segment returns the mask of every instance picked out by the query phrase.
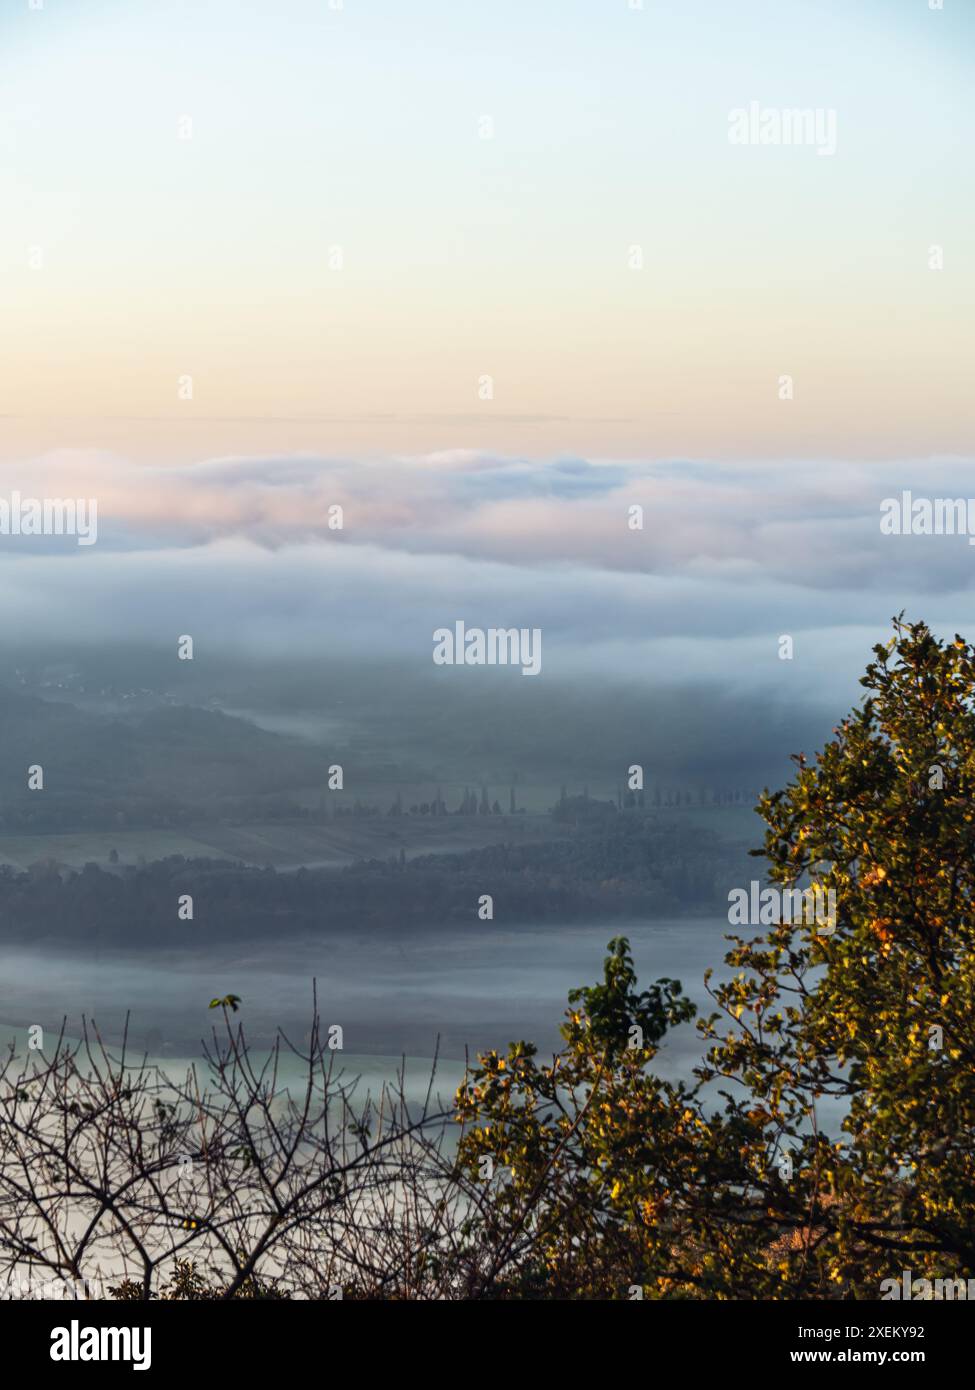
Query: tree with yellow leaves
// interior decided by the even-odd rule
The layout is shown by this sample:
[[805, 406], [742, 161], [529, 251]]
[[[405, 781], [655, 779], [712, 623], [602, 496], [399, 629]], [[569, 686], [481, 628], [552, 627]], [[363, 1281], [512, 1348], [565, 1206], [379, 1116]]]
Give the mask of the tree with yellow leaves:
[[[652, 1063], [666, 1030], [694, 1013], [676, 981], [663, 980], [639, 994], [626, 940], [612, 941], [602, 984], [572, 993], [560, 1052], [546, 1065], [527, 1042], [480, 1058], [459, 1092], [460, 1164], [485, 1179], [470, 1225], [487, 1251], [469, 1292], [512, 1297], [879, 1297], [881, 1281], [909, 1267], [917, 1275], [969, 1277], [975, 1274], [975, 650], [961, 639], [939, 643], [924, 624], [896, 620], [891, 641], [878, 647], [862, 681], [869, 694], [811, 764], [799, 754], [792, 784], [760, 798], [770, 879], [787, 888], [811, 886], [835, 893], [835, 921], [781, 921], [754, 941], [733, 936], [726, 960], [733, 978], [708, 986], [718, 1010], [698, 1023], [708, 1051], [692, 1082], [671, 1084], [653, 1074]], [[841, 1129], [825, 1130], [820, 1115], [826, 1099], [844, 1116]]]

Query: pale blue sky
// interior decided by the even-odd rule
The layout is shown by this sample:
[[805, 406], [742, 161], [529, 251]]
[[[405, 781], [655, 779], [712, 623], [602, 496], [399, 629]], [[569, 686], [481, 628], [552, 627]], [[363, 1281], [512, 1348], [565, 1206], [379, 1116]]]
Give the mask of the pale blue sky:
[[[970, 345], [957, 306], [972, 303], [973, 8], [956, 0], [934, 13], [923, 0], [647, 0], [641, 12], [621, 0], [469, 0], [346, 0], [340, 12], [317, 0], [47, 0], [41, 12], [7, 0], [0, 7], [0, 282], [19, 349], [6, 389], [25, 415], [150, 417], [174, 408], [174, 376], [196, 369], [201, 428], [191, 447], [211, 448], [203, 417], [257, 409], [268, 415], [384, 411], [406, 422], [401, 441], [340, 431], [343, 448], [490, 446], [531, 450], [512, 415], [565, 419], [538, 438], [541, 447], [632, 454], [659, 436], [659, 452], [788, 451], [795, 430], [770, 393], [780, 371], [803, 378], [796, 413], [815, 400], [803, 437], [816, 447], [859, 448], [868, 416], [882, 452], [959, 448], [967, 428], [962, 362]], [[839, 146], [833, 159], [808, 149], [734, 148], [727, 143], [727, 112], [754, 99], [766, 106], [836, 108]], [[474, 381], [485, 371], [497, 380], [495, 416], [469, 428], [448, 425], [476, 405]], [[938, 279], [926, 271], [928, 245], [945, 244], [946, 272]], [[642, 246], [649, 274], [626, 274], [629, 245]], [[702, 390], [719, 425], [706, 430], [694, 405]], [[26, 269], [26, 247], [44, 247], [43, 273]], [[343, 247], [343, 274], [328, 271], [329, 246]], [[662, 423], [668, 408], [688, 416], [681, 432]], [[478, 117], [493, 117], [494, 139], [478, 140]], [[193, 117], [193, 140], [176, 139], [180, 116]], [[37, 443], [71, 445], [69, 434], [45, 431]], [[910, 382], [925, 382], [925, 401], [911, 402]], [[410, 427], [412, 415], [444, 424]]]

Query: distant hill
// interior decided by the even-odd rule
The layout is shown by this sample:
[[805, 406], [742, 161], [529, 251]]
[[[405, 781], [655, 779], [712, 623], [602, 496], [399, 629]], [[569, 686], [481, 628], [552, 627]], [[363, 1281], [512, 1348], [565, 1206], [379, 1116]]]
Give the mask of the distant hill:
[[[34, 863], [26, 873], [0, 867], [0, 940], [50, 940], [148, 948], [191, 945], [205, 921], [207, 940], [239, 941], [280, 935], [377, 930], [407, 931], [413, 926], [449, 926], [473, 923], [481, 894], [490, 893], [508, 922], [529, 922], [666, 917], [727, 912], [727, 887], [752, 872], [744, 847], [690, 821], [633, 811], [564, 828], [559, 839], [501, 843], [459, 853], [373, 859], [342, 868], [278, 872], [215, 859], [175, 856], [138, 866], [106, 868], [88, 864], [79, 872], [67, 872], [53, 858]], [[194, 920], [178, 920], [175, 906], [182, 893], [194, 897]]]
[[[30, 833], [101, 826], [173, 826], [207, 816], [260, 813], [262, 800], [326, 782], [328, 758], [297, 739], [273, 733], [221, 712], [185, 706], [168, 707], [130, 718], [92, 714], [71, 705], [0, 689], [0, 833]], [[43, 769], [43, 790], [28, 789], [28, 767], [37, 765]]]

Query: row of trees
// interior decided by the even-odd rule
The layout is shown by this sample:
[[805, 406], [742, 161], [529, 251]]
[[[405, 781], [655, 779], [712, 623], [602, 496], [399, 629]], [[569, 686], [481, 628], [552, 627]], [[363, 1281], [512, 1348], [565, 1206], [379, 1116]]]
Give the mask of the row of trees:
[[[750, 805], [749, 795], [740, 789], [699, 788], [695, 796], [689, 789], [668, 789], [655, 785], [648, 791], [617, 788], [616, 800], [607, 802], [592, 801], [587, 787], [581, 795], [569, 795], [563, 785], [559, 801], [549, 812], [557, 819], [563, 821], [584, 816], [593, 805], [613, 810], [690, 808], [695, 805], [721, 807]], [[482, 786], [480, 796], [466, 786], [457, 809], [450, 812], [439, 787], [433, 800], [412, 804], [406, 808], [398, 792], [386, 814], [395, 818], [406, 814], [435, 816], [458, 815], [503, 815], [504, 811], [498, 798], [491, 800], [487, 786]], [[507, 815], [524, 813], [524, 808], [517, 808], [514, 786], [509, 789]], [[362, 806], [351, 814], [379, 814], [378, 808]], [[336, 814], [350, 814], [336, 806]]]
[[[619, 814], [611, 803], [574, 797], [556, 809], [559, 837], [499, 844], [463, 852], [365, 861], [340, 869], [319, 868], [280, 872], [227, 862], [176, 856], [135, 866], [103, 868], [90, 863], [80, 872], [62, 872], [54, 861], [36, 863], [27, 873], [0, 866], [0, 919], [5, 939], [45, 937], [147, 946], [192, 938], [205, 923], [208, 939], [266, 936], [270, 920], [278, 934], [317, 933], [373, 926], [394, 927], [470, 924], [482, 893], [494, 896], [497, 916], [511, 924], [562, 919], [621, 919], [628, 915], [665, 916], [727, 910], [728, 887], [748, 876], [744, 849], [680, 818], [656, 818], [652, 812]], [[193, 897], [193, 919], [177, 919], [176, 904], [183, 894]]]

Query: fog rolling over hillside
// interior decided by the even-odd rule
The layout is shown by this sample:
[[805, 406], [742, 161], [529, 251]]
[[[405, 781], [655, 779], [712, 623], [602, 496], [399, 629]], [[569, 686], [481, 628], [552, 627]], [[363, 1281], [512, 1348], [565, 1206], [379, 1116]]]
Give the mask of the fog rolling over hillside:
[[[73, 1022], [95, 1010], [107, 1036], [118, 1037], [128, 1008], [132, 1038], [170, 1052], [198, 1036], [205, 997], [247, 980], [250, 1028], [269, 1038], [282, 993], [269, 979], [286, 979], [291, 1021], [307, 1003], [312, 974], [367, 1002], [351, 1025], [358, 1053], [431, 1055], [439, 1033], [457, 1056], [478, 1043], [476, 1014], [499, 1042], [507, 1022], [552, 1030], [549, 987], [519, 1011], [486, 1001], [436, 1016], [451, 989], [464, 1001], [463, 960], [506, 996], [503, 980], [545, 960], [544, 936], [577, 938], [595, 969], [607, 938], [626, 921], [721, 920], [729, 881], [747, 880], [747, 851], [761, 841], [754, 814], [756, 755], [770, 724], [796, 721], [795, 711], [757, 707], [749, 697], [715, 689], [655, 690], [608, 680], [521, 682], [514, 671], [446, 672], [406, 665], [262, 663], [232, 657], [175, 664], [151, 652], [98, 649], [55, 663], [20, 656], [14, 685], [0, 691], [0, 930], [18, 986], [0, 1000], [0, 1018], [24, 1028], [43, 969], [33, 950], [57, 955]], [[24, 758], [44, 768], [40, 791], [23, 778]], [[496, 903], [493, 923], [477, 916], [485, 892]], [[474, 967], [473, 943], [495, 967]], [[646, 769], [642, 789], [631, 789], [637, 764]], [[770, 779], [785, 759], [769, 756]], [[56, 989], [38, 994], [48, 1011]], [[807, 732], [822, 721], [804, 714]]]

